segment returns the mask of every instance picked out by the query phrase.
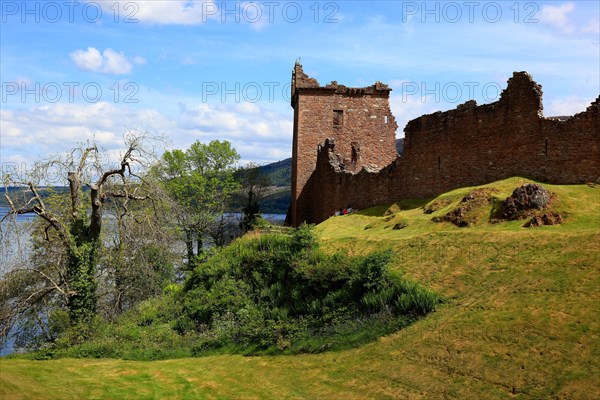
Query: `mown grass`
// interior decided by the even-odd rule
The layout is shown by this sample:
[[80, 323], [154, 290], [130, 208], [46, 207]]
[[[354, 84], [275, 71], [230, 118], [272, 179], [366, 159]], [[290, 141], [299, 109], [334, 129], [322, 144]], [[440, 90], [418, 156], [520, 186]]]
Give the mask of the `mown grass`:
[[[395, 253], [394, 266], [413, 279], [438, 292], [448, 301], [434, 313], [403, 330], [356, 349], [290, 356], [250, 357], [226, 355], [152, 362], [136, 362], [117, 360], [71, 360], [36, 361], [5, 359], [0, 360], [0, 399], [181, 398], [185, 399], [290, 398], [356, 399], [375, 398], [456, 399], [600, 399], [600, 189], [583, 185], [571, 186], [543, 185], [559, 196], [554, 208], [567, 216], [564, 225], [522, 229], [523, 220], [489, 225], [484, 218], [474, 227], [458, 228], [448, 223], [433, 223], [430, 218], [448, 211], [471, 189], [466, 188], [447, 193], [453, 203], [433, 214], [424, 214], [419, 201], [385, 216], [386, 206], [349, 216], [332, 218], [318, 227], [325, 248], [332, 252], [342, 249], [351, 254], [365, 254], [390, 247]], [[497, 198], [503, 199], [525, 180], [515, 178], [488, 185], [498, 188]], [[406, 221], [407, 226], [399, 231], [387, 226], [396, 218]]]

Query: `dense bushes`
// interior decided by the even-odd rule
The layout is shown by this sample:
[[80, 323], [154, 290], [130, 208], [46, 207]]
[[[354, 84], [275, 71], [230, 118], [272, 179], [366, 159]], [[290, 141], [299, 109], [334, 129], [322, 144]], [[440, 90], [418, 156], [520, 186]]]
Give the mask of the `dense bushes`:
[[[437, 302], [435, 294], [405, 279], [389, 270], [390, 252], [377, 252], [364, 257], [350, 257], [344, 254], [327, 255], [319, 250], [310, 228], [303, 226], [289, 235], [261, 235], [252, 240], [240, 240], [197, 268], [186, 283], [181, 297], [182, 311], [174, 327], [182, 334], [193, 332], [199, 335], [202, 349], [232, 346], [248, 350], [314, 350], [298, 345], [311, 337], [327, 342], [327, 336], [333, 337], [352, 326], [352, 330], [367, 331], [373, 329], [379, 333], [391, 330], [433, 310]], [[319, 343], [319, 347], [331, 347], [324, 343]]]
[[239, 352], [247, 354], [287, 352], [312, 352], [356, 346], [403, 327], [434, 309], [438, 301], [434, 293], [388, 269], [392, 252], [378, 252], [362, 257], [351, 257], [342, 253], [330, 255], [320, 251], [311, 230], [305, 225], [289, 234], [264, 234], [240, 239], [197, 267], [182, 287], [170, 286], [163, 296], [147, 302], [125, 316], [116, 324], [98, 326], [96, 337], [91, 341], [66, 351], [71, 356], [101, 356], [150, 359], [189, 355], [201, 355], [210, 352]]

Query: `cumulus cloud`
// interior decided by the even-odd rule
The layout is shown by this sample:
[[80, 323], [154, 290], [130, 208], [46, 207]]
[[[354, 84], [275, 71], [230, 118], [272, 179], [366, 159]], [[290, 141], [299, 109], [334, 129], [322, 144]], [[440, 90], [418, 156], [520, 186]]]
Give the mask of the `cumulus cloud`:
[[213, 20], [235, 23], [240, 22], [250, 25], [253, 30], [262, 31], [270, 22], [270, 9], [260, 2], [254, 1], [237, 2], [227, 5], [223, 2], [217, 2], [210, 0], [149, 0], [143, 1], [117, 0], [99, 4], [110, 14], [115, 13], [115, 4], [120, 8], [119, 13], [130, 22], [135, 22], [166, 25], [198, 25]]
[[546, 5], [542, 6], [538, 17], [541, 22], [549, 25], [565, 33], [574, 33], [574, 27], [568, 15], [576, 8], [573, 2], [568, 2], [557, 6], [551, 5]]
[[550, 102], [548, 106], [546, 106], [544, 111], [544, 115], [549, 117], [554, 116], [569, 116], [585, 111], [594, 99], [585, 99], [573, 96], [568, 97], [563, 99], [558, 99]]
[[595, 20], [590, 20], [588, 24], [587, 25], [583, 27], [582, 32], [585, 33], [589, 33], [593, 34], [600, 35], [600, 19], [593, 19]]
[[137, 56], [130, 62], [125, 56], [123, 52], [117, 52], [110, 48], [106, 49], [102, 53], [94, 47], [88, 47], [87, 50], [77, 50], [71, 53], [70, 56], [77, 66], [79, 68], [83, 70], [103, 73], [108, 74], [121, 75], [130, 73], [133, 67], [132, 63], [140, 65], [146, 62], [142, 57]]
[[127, 16], [128, 20], [133, 22], [138, 21], [144, 23], [151, 23], [169, 25], [195, 25], [205, 23], [212, 18], [216, 18], [219, 8], [213, 1], [207, 0], [161, 0], [143, 1], [117, 0], [104, 3], [100, 3], [102, 7], [110, 8], [112, 13], [117, 2], [123, 16]]
[[396, 133], [396, 138], [404, 137], [404, 129], [407, 123], [411, 120], [419, 117], [423, 115], [437, 111], [440, 109], [440, 105], [432, 102], [423, 102], [420, 96], [405, 96], [398, 94], [391, 93], [390, 100], [390, 108], [398, 126]]
[[62, 153], [83, 142], [93, 141], [110, 152], [118, 152], [123, 146], [122, 136], [125, 131], [131, 129], [166, 135], [176, 148], [186, 148], [195, 141], [229, 140], [241, 155], [244, 162], [251, 161], [262, 163], [277, 161], [291, 156], [292, 115], [277, 113], [255, 105], [233, 105], [221, 104], [214, 106], [201, 103], [180, 104], [179, 111], [174, 115], [166, 115], [152, 108], [133, 109], [121, 104], [100, 102], [92, 104], [57, 103], [17, 110], [0, 109], [0, 123], [2, 127], [2, 160], [42, 160], [54, 154]]

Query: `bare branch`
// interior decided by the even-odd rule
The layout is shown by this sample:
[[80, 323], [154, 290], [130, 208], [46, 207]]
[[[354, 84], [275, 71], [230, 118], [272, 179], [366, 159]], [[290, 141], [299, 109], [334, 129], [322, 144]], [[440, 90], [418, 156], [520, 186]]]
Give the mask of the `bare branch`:
[[77, 169], [77, 172], [81, 173], [82, 172], [85, 165], [85, 161], [86, 161], [88, 156], [92, 151], [97, 152], [98, 150], [96, 145], [94, 143], [94, 146], [92, 147], [85, 148], [81, 157], [79, 165]]
[[123, 198], [133, 200], [145, 200], [150, 198], [150, 196], [146, 195], [142, 196], [138, 196], [134, 194], [121, 191], [117, 192], [106, 192], [101, 195], [101, 197], [103, 201], [107, 198], [111, 197], [112, 198]]
[[48, 241], [50, 240], [48, 231], [52, 228], [52, 225], [47, 225], [45, 229], [44, 230], [44, 240]]
[[67, 296], [66, 292], [61, 288], [60, 284], [55, 282], [52, 278], [40, 270], [32, 268], [19, 268], [11, 271], [11, 273], [16, 272], [32, 272], [36, 273], [40, 275], [52, 284], [56, 290], [65, 296]]

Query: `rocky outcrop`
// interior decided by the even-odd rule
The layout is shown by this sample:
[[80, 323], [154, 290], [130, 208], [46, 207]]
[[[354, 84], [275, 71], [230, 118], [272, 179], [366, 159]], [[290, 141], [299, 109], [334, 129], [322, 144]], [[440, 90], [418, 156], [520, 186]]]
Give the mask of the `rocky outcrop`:
[[458, 206], [443, 216], [431, 218], [433, 222], [449, 222], [460, 227], [468, 227], [476, 224], [480, 216], [480, 210], [489, 206], [492, 200], [492, 194], [498, 191], [494, 188], [479, 188], [468, 193], [461, 201]]
[[517, 188], [513, 192], [511, 196], [507, 198], [502, 204], [499, 217], [502, 219], [511, 220], [521, 219], [531, 215], [531, 211], [540, 210], [547, 206], [551, 198], [551, 194], [542, 186], [538, 184], [532, 184], [530, 183]]

